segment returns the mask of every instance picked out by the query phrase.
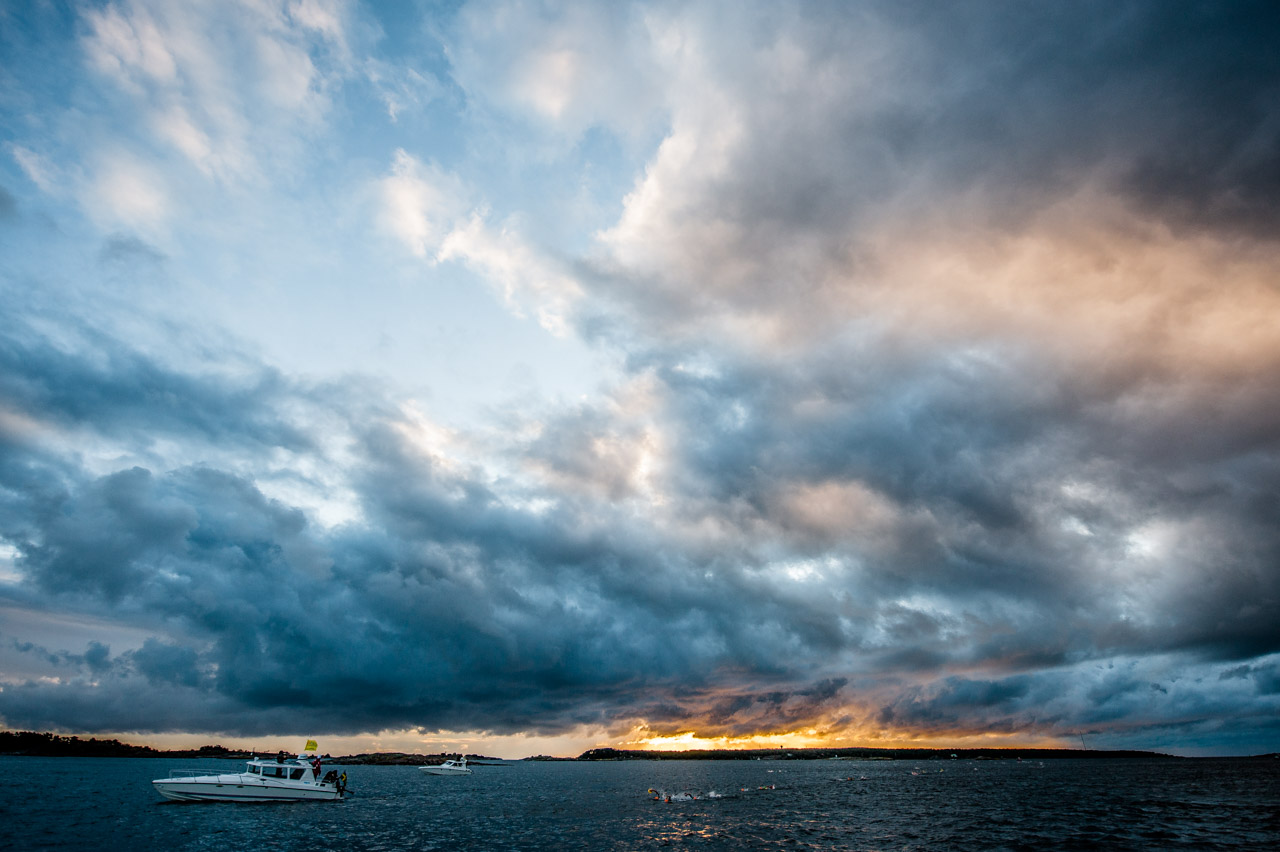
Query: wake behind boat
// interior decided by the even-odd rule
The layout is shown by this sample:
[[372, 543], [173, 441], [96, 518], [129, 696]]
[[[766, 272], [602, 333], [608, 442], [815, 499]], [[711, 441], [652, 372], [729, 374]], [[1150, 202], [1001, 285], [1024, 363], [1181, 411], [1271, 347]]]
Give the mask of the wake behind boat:
[[[248, 761], [245, 772], [233, 774], [200, 774], [201, 770], [173, 770], [169, 777], [152, 781], [155, 788], [165, 798], [178, 801], [264, 802], [299, 801], [331, 801], [343, 798], [346, 786], [346, 773], [331, 769], [322, 775], [324, 765], [320, 756], [303, 753], [292, 759], [281, 752], [274, 758], [255, 758]], [[315, 749], [314, 742], [308, 741], [308, 749]]]
[[467, 767], [467, 762], [465, 756], [458, 760], [447, 760], [438, 765], [430, 765], [418, 766], [419, 770], [427, 774], [440, 775], [468, 775], [472, 773], [471, 769]]

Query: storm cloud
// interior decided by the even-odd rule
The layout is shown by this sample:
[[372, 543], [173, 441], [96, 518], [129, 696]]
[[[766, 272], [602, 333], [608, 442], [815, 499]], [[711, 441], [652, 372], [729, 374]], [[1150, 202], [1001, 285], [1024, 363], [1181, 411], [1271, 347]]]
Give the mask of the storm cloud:
[[[588, 397], [509, 396], [464, 425], [380, 375], [286, 370], [245, 340], [200, 333], [173, 317], [134, 340], [116, 302], [36, 297], [59, 276], [35, 263], [2, 283], [16, 297], [0, 307], [0, 718], [10, 727], [89, 731], [358, 734], [399, 729], [735, 738], [782, 734], [841, 744], [955, 741], [966, 736], [1180, 750], [1260, 751], [1280, 748], [1280, 230], [1279, 14], [1267, 3], [977, 4], [634, 5], [604, 16], [587, 8], [470, 4], [439, 25], [453, 90], [473, 99], [478, 139], [512, 121], [536, 135], [531, 149], [502, 163], [524, 181], [507, 215], [429, 211], [431, 168], [379, 177], [383, 191], [415, 179], [387, 239], [411, 234], [410, 261], [432, 271], [454, 264], [487, 283], [509, 308], [590, 345], [617, 370]], [[83, 254], [104, 282], [135, 274], [127, 295], [200, 285], [166, 236], [111, 226]], [[305, 110], [323, 112], [354, 67], [331, 27], [294, 22], [324, 46]], [[597, 152], [572, 196], [535, 200], [562, 157]], [[13, 255], [31, 203], [0, 189], [0, 228]], [[596, 217], [571, 239], [537, 218], [575, 203]], [[456, 195], [481, 194], [485, 159], [458, 157]], [[74, 647], [23, 626], [56, 616], [81, 623]], [[620, 46], [616, 65], [597, 78], [595, 36]], [[632, 164], [627, 181], [591, 183], [604, 162]], [[425, 385], [453, 364], [423, 364]], [[502, 70], [481, 60], [501, 49]]]

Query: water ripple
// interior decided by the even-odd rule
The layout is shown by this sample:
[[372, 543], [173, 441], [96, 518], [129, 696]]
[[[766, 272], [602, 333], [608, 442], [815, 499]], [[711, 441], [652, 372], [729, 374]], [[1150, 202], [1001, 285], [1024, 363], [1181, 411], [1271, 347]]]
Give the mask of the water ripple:
[[165, 803], [154, 794], [149, 781], [189, 762], [136, 759], [70, 759], [2, 757], [0, 767], [8, 779], [22, 778], [28, 794], [0, 799], [0, 849], [118, 849], [217, 850], [248, 848], [390, 852], [466, 848], [491, 850], [826, 849], [908, 852], [915, 850], [1174, 849], [1231, 850], [1280, 848], [1280, 760], [1119, 760], [888, 762], [715, 762], [523, 763], [501, 767], [478, 767], [466, 778], [426, 777], [411, 767], [348, 767], [352, 797], [344, 802], [261, 805]]

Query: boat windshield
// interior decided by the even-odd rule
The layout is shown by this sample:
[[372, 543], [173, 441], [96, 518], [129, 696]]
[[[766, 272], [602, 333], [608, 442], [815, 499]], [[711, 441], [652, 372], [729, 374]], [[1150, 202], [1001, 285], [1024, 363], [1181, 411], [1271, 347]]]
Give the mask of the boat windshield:
[[251, 774], [260, 774], [260, 767], [256, 765], [250, 764], [248, 768]]

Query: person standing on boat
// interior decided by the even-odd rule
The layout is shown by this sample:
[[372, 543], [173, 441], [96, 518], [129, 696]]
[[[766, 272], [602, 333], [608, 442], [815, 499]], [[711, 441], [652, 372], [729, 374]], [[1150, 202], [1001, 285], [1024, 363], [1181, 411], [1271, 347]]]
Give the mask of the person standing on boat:
[[312, 762], [313, 776], [315, 778], [319, 778], [321, 770], [322, 762], [321, 757], [317, 755]]

